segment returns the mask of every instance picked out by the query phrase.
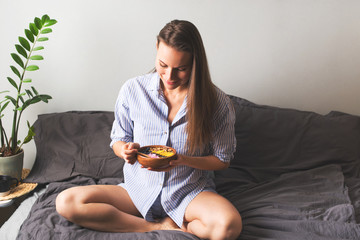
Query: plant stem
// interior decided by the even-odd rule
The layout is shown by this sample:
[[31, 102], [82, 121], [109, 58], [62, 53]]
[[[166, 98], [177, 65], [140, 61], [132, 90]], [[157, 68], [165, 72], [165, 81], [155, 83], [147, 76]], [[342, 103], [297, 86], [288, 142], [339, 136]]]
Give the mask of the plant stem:
[[20, 123], [20, 121], [23, 111], [20, 111], [20, 112], [17, 123], [16, 128], [16, 136], [18, 136], [18, 132]]
[[3, 147], [6, 141], [6, 146], [8, 146], [9, 148], [10, 144], [9, 146], [9, 141], [6, 134], [5, 129], [4, 129], [2, 124], [2, 120], [0, 118], [0, 124], [1, 130], [0, 128], [1, 134], [1, 145], [2, 143], [1, 147]]
[[27, 57], [25, 65], [23, 69], [23, 72], [20, 79], [20, 83], [18, 88], [18, 92], [15, 109], [14, 110], [13, 124], [11, 125], [13, 126], [12, 131], [12, 139], [11, 137], [12, 142], [11, 149], [13, 154], [16, 154], [18, 149], [17, 150], [18, 133], [19, 125], [22, 114], [22, 110], [20, 113], [18, 118], [18, 115], [19, 101], [24, 77], [26, 72], [26, 69], [30, 59], [31, 55], [39, 37], [41, 33], [41, 29], [39, 29], [38, 35], [37, 35], [35, 40], [34, 41], [31, 49], [30, 49], [28, 57]]
[[0, 119], [0, 129], [1, 141], [0, 150], [4, 145], [4, 132], [2, 131], [4, 131], [1, 118]]
[[[15, 152], [17, 144], [17, 138], [15, 134], [16, 131], [15, 128], [17, 116], [17, 106], [15, 106], [14, 115], [13, 121], [12, 134], [12, 143], [11, 148], [14, 155], [15, 153]], [[18, 103], [17, 104], [18, 106]]]

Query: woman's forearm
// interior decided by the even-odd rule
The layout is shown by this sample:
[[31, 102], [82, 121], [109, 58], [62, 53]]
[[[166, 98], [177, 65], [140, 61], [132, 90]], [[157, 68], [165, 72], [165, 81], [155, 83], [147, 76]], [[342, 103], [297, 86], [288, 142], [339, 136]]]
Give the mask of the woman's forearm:
[[184, 165], [195, 168], [203, 170], [221, 170], [227, 168], [229, 165], [229, 163], [225, 163], [223, 162], [218, 158], [212, 155], [208, 156], [199, 157], [195, 157], [182, 155], [179, 154], [177, 160], [174, 160], [169, 163], [172, 165]]

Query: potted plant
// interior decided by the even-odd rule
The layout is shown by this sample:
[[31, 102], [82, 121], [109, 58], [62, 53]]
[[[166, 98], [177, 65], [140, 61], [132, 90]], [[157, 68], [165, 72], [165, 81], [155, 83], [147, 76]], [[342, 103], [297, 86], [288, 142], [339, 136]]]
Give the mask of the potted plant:
[[[10, 68], [15, 75], [14, 79], [8, 76], [7, 79], [11, 86], [15, 88], [12, 97], [9, 91], [0, 89], [0, 175], [9, 175], [21, 181], [21, 176], [23, 164], [23, 157], [24, 153], [22, 146], [32, 140], [35, 134], [33, 126], [27, 121], [28, 129], [28, 133], [24, 140], [20, 141], [18, 136], [19, 132], [20, 122], [23, 112], [31, 105], [41, 102], [47, 103], [52, 97], [45, 94], [39, 94], [37, 90], [30, 84], [33, 82], [31, 78], [25, 78], [26, 73], [30, 71], [35, 71], [40, 68], [32, 62], [36, 61], [43, 60], [43, 56], [36, 54], [45, 48], [42, 46], [38, 46], [37, 43], [49, 40], [45, 35], [52, 32], [51, 26], [58, 22], [47, 15], [43, 15], [41, 18], [37, 17], [29, 24], [29, 28], [25, 30], [25, 37], [19, 37], [19, 43], [15, 44], [16, 53], [11, 53], [11, 56], [14, 61], [16, 66], [11, 65]], [[5, 116], [5, 110], [8, 106], [12, 108], [12, 115], [11, 128], [6, 131], [3, 120]]]

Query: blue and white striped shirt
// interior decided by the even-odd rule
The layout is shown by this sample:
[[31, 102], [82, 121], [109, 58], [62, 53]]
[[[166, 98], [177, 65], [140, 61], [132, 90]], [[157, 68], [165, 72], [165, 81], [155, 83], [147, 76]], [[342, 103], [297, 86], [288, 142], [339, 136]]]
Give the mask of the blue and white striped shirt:
[[[152, 73], [128, 80], [121, 88], [115, 107], [115, 119], [111, 133], [111, 147], [116, 141], [137, 142], [140, 146], [151, 145], [165, 145], [173, 147], [179, 154], [189, 155], [186, 147], [187, 135], [185, 131], [186, 123], [186, 98], [171, 124], [167, 121], [168, 113], [168, 107], [160, 85], [160, 79], [157, 73]], [[141, 167], [137, 161], [134, 165], [124, 164], [124, 185], [138, 210], [148, 220], [152, 220], [148, 213], [155, 200], [161, 193], [161, 204], [166, 213], [171, 217], [178, 226], [182, 226], [185, 210], [190, 201], [205, 188], [214, 188], [214, 184], [207, 171], [192, 168], [185, 166], [177, 166], [168, 172], [154, 172]], [[232, 159], [236, 144], [234, 128], [235, 118], [234, 110], [231, 101], [221, 90], [217, 89], [218, 104], [214, 118], [215, 129], [213, 142], [203, 155], [214, 155], [224, 162], [228, 162]]]

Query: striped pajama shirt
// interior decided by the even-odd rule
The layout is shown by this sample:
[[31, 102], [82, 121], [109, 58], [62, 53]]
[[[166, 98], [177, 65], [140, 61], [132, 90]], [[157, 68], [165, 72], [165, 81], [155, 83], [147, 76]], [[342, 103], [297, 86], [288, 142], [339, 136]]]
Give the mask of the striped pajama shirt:
[[[116, 141], [137, 142], [140, 146], [151, 145], [165, 145], [173, 147], [179, 154], [188, 155], [185, 145], [188, 136], [185, 131], [186, 123], [186, 99], [171, 124], [167, 121], [168, 113], [168, 107], [160, 86], [160, 79], [157, 73], [151, 73], [131, 79], [125, 82], [119, 93], [115, 108], [115, 118], [111, 133], [111, 147]], [[215, 189], [213, 181], [207, 171], [184, 166], [177, 166], [168, 172], [160, 172], [150, 171], [141, 167], [139, 163], [124, 165], [124, 182], [123, 186], [128, 192], [135, 205], [144, 218], [149, 221], [153, 220], [150, 209], [160, 194], [162, 207], [168, 216], [181, 228], [185, 211], [191, 200], [204, 190]], [[222, 91], [217, 88], [218, 101], [214, 118], [215, 129], [213, 133], [214, 139], [202, 155], [214, 155], [224, 162], [228, 162], [232, 159], [236, 144], [234, 128], [235, 116], [233, 107], [229, 98]], [[200, 156], [199, 152], [192, 156]]]

